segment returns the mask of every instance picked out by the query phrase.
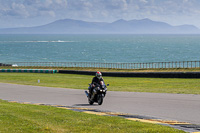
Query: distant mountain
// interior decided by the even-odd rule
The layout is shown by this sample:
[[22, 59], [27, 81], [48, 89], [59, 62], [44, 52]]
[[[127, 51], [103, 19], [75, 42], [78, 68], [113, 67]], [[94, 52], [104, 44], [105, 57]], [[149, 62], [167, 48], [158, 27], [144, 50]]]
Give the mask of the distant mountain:
[[78, 20], [69, 19], [65, 19], [63, 20], [59, 20], [45, 25], [34, 27], [28, 27], [12, 28], [0, 29], [0, 34], [200, 34], [200, 29], [192, 25], [187, 25], [173, 26], [163, 22], [153, 21], [149, 19], [133, 20], [128, 21], [121, 19], [111, 23], [99, 22], [89, 22]]

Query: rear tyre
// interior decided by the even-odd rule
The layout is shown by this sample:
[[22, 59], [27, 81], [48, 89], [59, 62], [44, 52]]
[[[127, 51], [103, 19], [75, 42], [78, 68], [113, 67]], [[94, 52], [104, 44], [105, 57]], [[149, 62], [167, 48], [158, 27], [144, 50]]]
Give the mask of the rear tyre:
[[90, 101], [91, 97], [91, 94], [89, 93], [88, 101], [90, 105], [93, 105], [94, 102], [91, 100]]
[[93, 105], [94, 102], [89, 99], [89, 104], [92, 105]]

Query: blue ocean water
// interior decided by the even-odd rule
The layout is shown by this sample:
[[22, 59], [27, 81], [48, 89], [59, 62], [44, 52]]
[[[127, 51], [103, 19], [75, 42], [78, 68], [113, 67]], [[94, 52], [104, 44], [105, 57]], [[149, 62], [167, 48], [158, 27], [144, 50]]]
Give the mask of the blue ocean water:
[[191, 61], [200, 60], [200, 35], [0, 35], [0, 62], [101, 62], [109, 63], [124, 62], [136, 63], [155, 62], [182, 61]]

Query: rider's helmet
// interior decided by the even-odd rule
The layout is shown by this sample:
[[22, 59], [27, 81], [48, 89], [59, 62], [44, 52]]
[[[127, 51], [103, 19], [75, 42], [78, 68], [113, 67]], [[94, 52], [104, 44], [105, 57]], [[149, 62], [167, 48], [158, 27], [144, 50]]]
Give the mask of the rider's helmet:
[[103, 78], [102, 77], [102, 76], [101, 72], [99, 72], [97, 71], [95, 76], [99, 79]]

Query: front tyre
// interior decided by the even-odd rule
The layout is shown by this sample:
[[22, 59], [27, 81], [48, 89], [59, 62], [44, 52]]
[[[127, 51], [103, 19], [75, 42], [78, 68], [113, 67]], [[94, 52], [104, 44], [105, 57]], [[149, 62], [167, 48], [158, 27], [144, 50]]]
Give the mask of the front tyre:
[[103, 102], [103, 97], [100, 93], [100, 95], [98, 95], [98, 105], [101, 105]]

